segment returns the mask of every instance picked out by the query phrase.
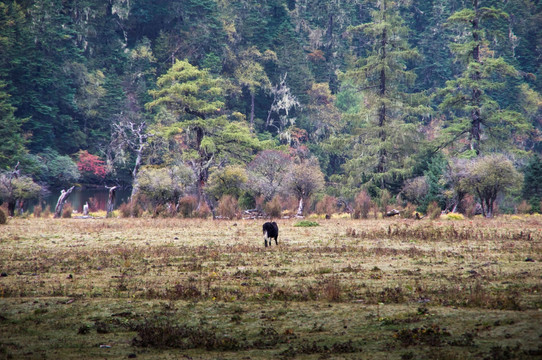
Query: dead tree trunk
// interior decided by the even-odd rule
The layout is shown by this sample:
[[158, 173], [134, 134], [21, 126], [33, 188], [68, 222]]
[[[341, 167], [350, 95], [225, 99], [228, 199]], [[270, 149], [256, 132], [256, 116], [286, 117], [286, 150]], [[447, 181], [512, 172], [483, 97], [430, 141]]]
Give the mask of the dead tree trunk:
[[303, 198], [302, 196], [299, 200], [299, 204], [298, 209], [296, 215], [296, 217], [301, 218], [303, 218], [304, 207], [304, 203]]
[[62, 214], [62, 210], [65, 203], [67, 199], [75, 187], [73, 186], [67, 190], [61, 190], [61, 193], [56, 205], [55, 209], [54, 218], [60, 218]]
[[114, 205], [116, 196], [116, 191], [118, 187], [119, 186], [115, 186], [111, 187], [105, 187], [109, 189], [109, 193], [107, 205], [106, 209], [107, 213], [106, 217], [110, 217], [114, 209]]
[[[10, 190], [10, 192], [13, 192], [13, 187], [12, 183], [13, 179], [17, 179], [18, 178], [20, 174], [20, 170], [18, 168], [20, 163], [18, 161], [16, 165], [14, 168], [14, 170], [9, 173], [9, 178], [8, 187]], [[8, 215], [11, 216], [15, 216], [15, 213], [17, 205], [17, 199], [11, 197], [8, 201]]]

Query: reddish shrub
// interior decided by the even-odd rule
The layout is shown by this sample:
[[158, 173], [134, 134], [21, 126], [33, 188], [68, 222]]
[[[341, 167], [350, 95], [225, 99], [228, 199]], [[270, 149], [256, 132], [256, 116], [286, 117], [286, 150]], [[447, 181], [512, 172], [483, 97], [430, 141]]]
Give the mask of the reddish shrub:
[[34, 217], [39, 218], [40, 218], [43, 210], [43, 208], [41, 204], [39, 205], [34, 206], [33, 213]]
[[282, 209], [281, 200], [279, 196], [275, 196], [272, 200], [265, 204], [265, 211], [270, 217], [275, 218], [280, 218], [282, 214]]
[[70, 203], [68, 203], [64, 205], [62, 211], [62, 215], [61, 213], [62, 218], [71, 218], [73, 211], [73, 209]]
[[197, 198], [194, 196], [184, 196], [179, 200], [178, 205], [178, 211], [181, 216], [185, 218], [188, 218], [194, 216], [194, 212], [197, 206]]
[[230, 195], [223, 195], [219, 202], [217, 209], [218, 215], [228, 219], [239, 218], [240, 216], [240, 212], [237, 199]]
[[337, 212], [337, 205], [338, 201], [337, 198], [333, 197], [334, 196], [325, 195], [324, 198], [317, 203], [315, 209], [316, 213], [321, 214], [331, 215]]
[[363, 190], [356, 196], [353, 215], [354, 219], [367, 219], [370, 211], [374, 204], [371, 199], [371, 198], [365, 190]]
[[195, 212], [196, 217], [205, 219], [212, 215], [212, 213], [209, 207], [206, 202], [201, 202], [198, 209]]
[[81, 150], [79, 153], [79, 160], [77, 163], [78, 169], [83, 173], [90, 173], [101, 179], [103, 179], [107, 173], [107, 169], [104, 161], [97, 156], [89, 153], [85, 150]]

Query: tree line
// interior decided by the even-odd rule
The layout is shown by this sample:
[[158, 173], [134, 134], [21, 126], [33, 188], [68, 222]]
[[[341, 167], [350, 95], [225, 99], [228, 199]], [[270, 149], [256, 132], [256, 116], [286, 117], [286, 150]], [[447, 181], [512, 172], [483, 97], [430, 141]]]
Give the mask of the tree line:
[[540, 211], [542, 171], [540, 137], [542, 122], [540, 23], [542, 4], [533, 0], [376, 1], [254, 0], [125, 1], [61, 0], [0, 1], [0, 200], [9, 204], [10, 213], [26, 199], [38, 196], [44, 188], [55, 189], [80, 184], [132, 186], [132, 198], [149, 207], [188, 214], [224, 211], [226, 207], [266, 209], [270, 213], [294, 198], [295, 212], [340, 210], [365, 214], [367, 200], [384, 209], [389, 203], [426, 212], [429, 206], [466, 213], [475, 210], [492, 217], [498, 202], [502, 211]]

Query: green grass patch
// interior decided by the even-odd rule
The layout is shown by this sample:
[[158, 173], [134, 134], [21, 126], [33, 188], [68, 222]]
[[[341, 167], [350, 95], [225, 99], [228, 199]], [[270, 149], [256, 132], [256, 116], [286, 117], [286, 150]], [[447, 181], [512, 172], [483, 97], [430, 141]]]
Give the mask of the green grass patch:
[[317, 222], [308, 220], [303, 220], [299, 221], [295, 224], [292, 226], [297, 227], [314, 227], [319, 226], [321, 225]]

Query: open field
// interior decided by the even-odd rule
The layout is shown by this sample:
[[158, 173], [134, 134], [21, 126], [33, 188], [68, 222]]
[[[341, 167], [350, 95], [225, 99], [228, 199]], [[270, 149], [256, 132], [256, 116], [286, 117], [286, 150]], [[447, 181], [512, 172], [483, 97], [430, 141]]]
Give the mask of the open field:
[[536, 359], [542, 357], [542, 216], [449, 221], [319, 219], [319, 227], [295, 227], [297, 220], [279, 220], [279, 246], [264, 248], [260, 221], [246, 220], [226, 221], [167, 219], [11, 219], [0, 231], [0, 359], [126, 359]]

